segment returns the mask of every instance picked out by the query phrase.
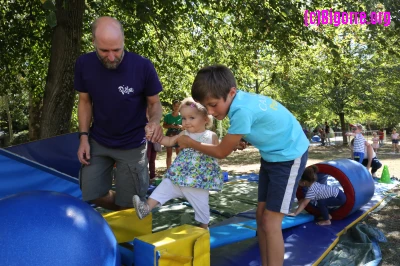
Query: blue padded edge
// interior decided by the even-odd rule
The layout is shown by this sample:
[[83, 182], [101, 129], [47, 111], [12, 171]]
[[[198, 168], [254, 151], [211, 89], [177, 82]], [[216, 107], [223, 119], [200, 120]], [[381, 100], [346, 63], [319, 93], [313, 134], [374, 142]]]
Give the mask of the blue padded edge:
[[134, 265], [140, 266], [141, 265], [154, 265], [155, 257], [155, 246], [153, 245], [135, 238], [133, 242], [134, 248], [133, 254], [134, 260]]
[[[285, 216], [282, 222], [282, 229], [290, 228], [291, 227], [309, 222], [314, 220], [314, 216], [309, 214], [301, 213], [300, 214], [294, 217], [289, 216]], [[253, 228], [256, 230], [257, 226], [256, 220], [251, 220], [243, 222], [237, 224], [242, 225]]]
[[256, 231], [242, 226], [237, 224], [223, 225], [225, 226], [214, 227], [210, 228], [210, 249], [233, 243], [248, 239], [256, 236]]
[[119, 249], [121, 257], [121, 264], [125, 265], [126, 266], [133, 266], [134, 264], [134, 257], [133, 252], [129, 249], [120, 245], [119, 244]]

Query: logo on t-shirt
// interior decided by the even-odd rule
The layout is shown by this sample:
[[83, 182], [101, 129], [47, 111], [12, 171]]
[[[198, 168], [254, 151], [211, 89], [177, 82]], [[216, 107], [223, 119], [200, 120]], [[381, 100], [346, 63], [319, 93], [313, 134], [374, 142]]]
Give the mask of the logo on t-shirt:
[[129, 86], [121, 85], [123, 86], [119, 86], [118, 89], [123, 95], [126, 94], [134, 93], [134, 89], [133, 88], [129, 88]]

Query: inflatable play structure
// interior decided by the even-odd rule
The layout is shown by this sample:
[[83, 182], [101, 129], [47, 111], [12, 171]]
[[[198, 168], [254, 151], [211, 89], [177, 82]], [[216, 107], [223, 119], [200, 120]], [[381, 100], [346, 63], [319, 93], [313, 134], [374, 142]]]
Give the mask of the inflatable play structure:
[[314, 135], [313, 137], [312, 135], [311, 141], [314, 142], [321, 142], [321, 140], [320, 136], [316, 135]]
[[2, 219], [0, 219], [0, 228], [3, 228], [0, 239], [1, 261], [2, 265], [88, 265], [121, 266], [118, 245], [113, 233], [105, 220], [88, 204], [72, 196], [56, 192], [42, 191], [33, 191], [16, 194], [0, 199], [0, 209], [2, 213]]
[[[0, 150], [0, 209], [3, 213], [1, 221], [2, 228], [11, 228], [0, 234], [0, 251], [8, 265], [25, 265], [28, 260], [30, 265], [63, 265], [59, 263], [53, 263], [56, 258], [68, 258], [66, 265], [86, 265], [85, 260], [90, 257], [96, 261], [90, 265], [180, 265], [216, 265], [221, 266], [257, 265], [260, 261], [256, 232], [255, 211], [258, 175], [254, 174], [231, 178], [221, 193], [209, 196], [213, 223], [208, 231], [192, 225], [163, 222], [167, 224], [163, 230], [154, 231], [154, 216], [160, 217], [161, 212], [150, 215], [142, 220], [138, 219], [133, 209], [99, 215], [89, 204], [82, 202], [78, 179], [79, 163], [76, 157], [76, 151], [79, 144], [77, 134], [73, 133]], [[315, 210], [306, 208], [310, 214], [302, 214], [296, 217], [285, 217], [282, 226], [286, 249], [284, 265], [311, 265], [317, 262], [330, 248], [344, 230], [365, 215], [379, 203], [380, 197], [370, 200], [374, 195], [375, 184], [368, 172], [362, 165], [347, 159], [318, 162], [319, 172], [337, 180], [347, 197], [346, 203], [332, 212], [333, 220], [332, 225], [327, 227], [317, 226], [314, 221]], [[224, 205], [235, 207], [239, 204], [244, 205], [243, 209], [222, 210], [213, 202], [218, 202], [224, 197]], [[190, 204], [183, 202], [180, 206], [183, 214], [192, 210]], [[180, 216], [176, 206], [171, 205], [175, 218]], [[296, 196], [299, 200], [305, 196], [299, 189]], [[15, 260], [17, 253], [21, 259]]]
[[[346, 196], [346, 203], [342, 206], [330, 212], [333, 220], [341, 220], [358, 210], [364, 205], [369, 202], [374, 194], [375, 188], [374, 182], [368, 170], [361, 164], [355, 161], [347, 159], [336, 160], [328, 161], [316, 164], [318, 167], [320, 174], [325, 174], [333, 177], [338, 180]], [[319, 216], [319, 211], [311, 206], [306, 206], [306, 211], [316, 216]], [[298, 187], [296, 195], [299, 200], [304, 198], [303, 188]]]

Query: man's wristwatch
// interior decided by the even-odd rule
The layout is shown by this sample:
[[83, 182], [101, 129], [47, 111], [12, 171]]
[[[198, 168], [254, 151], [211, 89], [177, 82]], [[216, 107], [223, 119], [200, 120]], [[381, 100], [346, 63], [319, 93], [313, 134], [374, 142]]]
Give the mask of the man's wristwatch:
[[80, 140], [80, 138], [83, 134], [84, 135], [89, 136], [89, 133], [87, 132], [79, 132], [79, 136], [78, 134]]

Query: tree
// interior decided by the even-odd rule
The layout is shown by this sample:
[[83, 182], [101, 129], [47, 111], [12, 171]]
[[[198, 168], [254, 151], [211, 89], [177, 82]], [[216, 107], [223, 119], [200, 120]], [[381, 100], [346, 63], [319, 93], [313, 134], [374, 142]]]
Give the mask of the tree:
[[[361, 1], [313, 1], [237, 0], [227, 1], [207, 0], [183, 1], [177, 2], [173, 0], [155, 1], [88, 0], [84, 1], [51, 0], [31, 1], [0, 1], [1, 12], [0, 48], [2, 52], [0, 68], [0, 95], [10, 95], [11, 99], [20, 92], [29, 96], [29, 126], [31, 139], [42, 138], [69, 132], [71, 115], [76, 98], [73, 86], [74, 63], [79, 54], [93, 50], [91, 43], [90, 23], [101, 14], [114, 16], [124, 25], [127, 49], [149, 58], [154, 62], [164, 88], [161, 99], [164, 104], [170, 103], [172, 99], [185, 97], [190, 94], [190, 87], [197, 70], [205, 65], [223, 63], [232, 69], [241, 89], [266, 94], [281, 101], [303, 121], [314, 122], [335, 112], [329, 104], [338, 96], [348, 103], [342, 108], [347, 116], [360, 118], [364, 116], [363, 112], [350, 113], [353, 102], [343, 93], [347, 87], [359, 104], [358, 108], [365, 113], [380, 112], [387, 114], [384, 102], [377, 104], [374, 110], [368, 109], [370, 95], [378, 93], [384, 97], [386, 91], [396, 92], [398, 76], [393, 79], [388, 78], [390, 71], [396, 71], [396, 59], [388, 60], [389, 64], [375, 67], [360, 57], [347, 54], [337, 41], [333, 26], [307, 27], [303, 25], [303, 10], [316, 10], [324, 7], [342, 11], [346, 10], [361, 11], [382, 10], [391, 11], [393, 26], [368, 25], [366, 33], [359, 34], [368, 45], [367, 49], [376, 66], [382, 63], [377, 55], [382, 51], [381, 55], [387, 59], [398, 54], [399, 5], [396, 1], [384, 0], [383, 5], [373, 0]], [[21, 112], [10, 105], [10, 113]], [[373, 83], [373, 74], [382, 86]], [[22, 76], [21, 81], [16, 82], [15, 76]], [[343, 67], [335, 67], [339, 61]], [[317, 68], [323, 57], [323, 64]]]
[[71, 116], [75, 95], [73, 88], [74, 76], [74, 67], [76, 59], [80, 53], [83, 24], [83, 15], [85, 8], [85, 1], [77, 0], [71, 0], [67, 1], [61, 0], [56, 0], [54, 11], [57, 24], [53, 29], [50, 60], [44, 93], [43, 107], [41, 117], [40, 130], [40, 138], [45, 138], [69, 132]]

